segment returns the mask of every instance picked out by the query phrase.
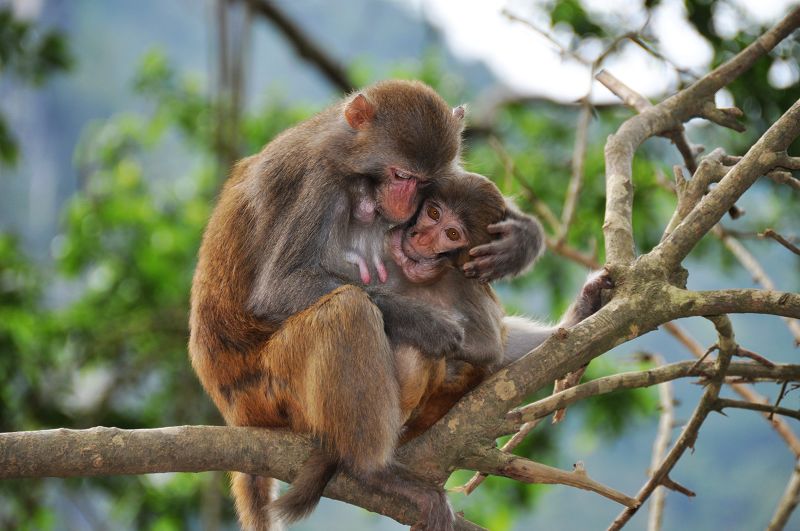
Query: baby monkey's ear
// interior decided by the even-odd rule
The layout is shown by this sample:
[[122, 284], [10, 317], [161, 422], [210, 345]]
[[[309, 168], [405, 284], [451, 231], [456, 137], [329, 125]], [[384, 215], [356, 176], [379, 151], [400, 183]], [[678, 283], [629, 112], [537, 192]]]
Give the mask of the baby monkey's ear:
[[460, 120], [464, 118], [466, 110], [465, 106], [463, 104], [453, 108], [452, 112], [455, 117]]

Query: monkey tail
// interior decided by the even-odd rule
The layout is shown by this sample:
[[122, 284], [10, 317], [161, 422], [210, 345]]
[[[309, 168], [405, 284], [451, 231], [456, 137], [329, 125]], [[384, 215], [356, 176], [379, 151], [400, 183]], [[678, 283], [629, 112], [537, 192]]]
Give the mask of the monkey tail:
[[314, 510], [321, 498], [325, 487], [338, 469], [338, 461], [322, 449], [316, 449], [310, 456], [304, 464], [292, 483], [290, 489], [282, 496], [276, 500], [273, 506], [273, 514], [284, 522], [292, 523], [305, 517]]
[[231, 472], [231, 488], [242, 529], [246, 531], [278, 531], [283, 529], [281, 523], [275, 519], [272, 504], [277, 497], [278, 489], [277, 479], [237, 472]]

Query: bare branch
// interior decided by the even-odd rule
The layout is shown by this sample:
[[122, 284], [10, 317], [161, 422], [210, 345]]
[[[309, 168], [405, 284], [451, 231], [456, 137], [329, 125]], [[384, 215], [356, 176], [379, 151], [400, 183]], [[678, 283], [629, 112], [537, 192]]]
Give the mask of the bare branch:
[[800, 462], [797, 462], [784, 493], [768, 526], [766, 531], [780, 531], [784, 529], [792, 513], [800, 501]]
[[498, 156], [503, 164], [507, 174], [513, 177], [526, 193], [526, 198], [531, 204], [536, 214], [548, 225], [553, 232], [558, 232], [562, 229], [559, 220], [546, 204], [540, 199], [535, 191], [527, 181], [519, 172], [511, 156], [499, 140], [495, 137], [490, 137], [488, 143]]
[[[526, 436], [540, 423], [542, 419], [537, 420], [525, 423], [502, 447], [500, 450], [506, 453], [510, 453], [523, 442]], [[472, 493], [489, 475], [485, 473], [477, 472], [473, 476], [469, 481], [462, 486], [454, 488], [453, 490], [468, 495]]]
[[673, 301], [678, 305], [676, 317], [700, 316], [717, 315], [731, 313], [754, 313], [769, 314], [800, 319], [800, 294], [768, 290], [748, 289], [734, 289], [710, 291], [689, 291], [669, 286], [664, 288], [674, 297]]
[[585, 65], [591, 66], [591, 62], [587, 60], [572, 50], [566, 47], [559, 42], [548, 32], [540, 28], [530, 21], [516, 15], [507, 9], [503, 9], [501, 13], [509, 19], [509, 20], [521, 23], [543, 37], [556, 47], [560, 52]]
[[[674, 401], [672, 387], [668, 381], [658, 385], [660, 414], [657, 433], [653, 446], [650, 471], [655, 471], [663, 461], [667, 453], [667, 449], [672, 439], [672, 430], [674, 426]], [[664, 488], [656, 488], [649, 506], [648, 531], [659, 531], [661, 527], [666, 492]], [[655, 362], [657, 369], [666, 365], [662, 356], [650, 356]]]
[[[84, 430], [59, 429], [28, 432], [0, 433], [0, 478], [99, 476], [167, 472], [236, 471], [291, 481], [313, 447], [309, 438], [289, 431], [252, 428], [205, 426], [182, 426], [156, 429], [128, 430], [100, 427]], [[338, 473], [326, 489], [325, 495], [390, 517], [402, 523], [413, 524], [418, 520], [419, 508], [409, 501], [369, 489], [346, 474]], [[459, 519], [459, 528], [476, 529], [475, 525]]]
[[766, 176], [775, 182], [779, 184], [785, 184], [791, 187], [796, 190], [800, 191], [800, 179], [794, 178], [789, 172], [776, 170], [774, 171], [768, 172]]
[[[800, 458], [800, 441], [784, 419], [780, 418], [770, 418], [770, 414], [766, 413], [763, 415], [786, 443], [796, 458]], [[680, 327], [676, 323], [672, 322], [664, 325], [664, 329], [672, 335], [688, 349], [695, 357], [700, 358], [703, 354], [703, 350], [702, 346]], [[729, 383], [728, 385], [738, 394], [746, 400], [752, 403], [767, 403], [768, 399], [755, 391], [751, 386], [741, 383]]]
[[602, 84], [623, 101], [627, 106], [632, 108], [639, 112], [643, 112], [653, 106], [649, 100], [629, 87], [606, 70], [602, 70], [594, 77]]
[[[501, 476], [533, 484], [562, 484], [594, 492], [628, 507], [635, 507], [640, 504], [634, 499], [616, 490], [599, 483], [590, 478], [581, 463], [577, 463], [573, 471], [569, 472], [513, 455], [494, 450], [483, 461], [474, 464], [482, 466], [481, 471], [489, 474]], [[470, 466], [469, 461], [466, 466]]]
[[800, 248], [796, 246], [785, 238], [770, 228], [768, 228], [757, 236], [764, 238], [769, 238], [773, 239], [795, 254], [800, 255]]
[[[662, 484], [687, 448], [693, 448], [700, 428], [712, 409], [721, 389], [723, 380], [731, 362], [731, 358], [737, 348], [730, 320], [725, 316], [711, 318], [718, 330], [720, 352], [714, 364], [714, 373], [689, 421], [684, 427], [678, 439], [658, 469], [653, 472], [650, 479], [640, 490], [636, 497], [642, 504], [650, 496], [658, 485]], [[636, 512], [638, 508], [628, 508], [618, 515], [609, 527], [609, 531], [621, 529]]]
[[775, 123], [767, 131], [739, 162], [721, 180], [686, 217], [665, 240], [655, 248], [650, 259], [655, 260], [661, 259], [669, 271], [678, 266], [699, 240], [705, 234], [720, 220], [722, 216], [755, 181], [760, 176], [772, 168], [761, 160], [761, 156], [766, 153], [784, 150], [800, 133], [800, 101], [798, 101]]
[[559, 243], [565, 240], [574, 217], [577, 203], [583, 183], [585, 170], [585, 162], [588, 139], [588, 130], [592, 113], [592, 109], [588, 99], [584, 99], [578, 118], [572, 164], [572, 173], [562, 213], [561, 226], [556, 237]]
[[264, 17], [275, 25], [292, 46], [297, 54], [319, 70], [322, 75], [332, 84], [345, 93], [353, 91], [355, 87], [342, 67], [339, 62], [330, 57], [324, 47], [312, 39], [309, 35], [270, 0], [245, 0], [250, 4], [254, 12]]
[[[715, 369], [712, 363], [706, 362], [698, 364], [693, 361], [683, 361], [643, 371], [631, 371], [596, 379], [547, 397], [509, 412], [506, 417], [516, 425], [539, 420], [557, 410], [589, 397], [626, 389], [648, 387], [684, 377], [712, 377]], [[727, 374], [731, 376], [740, 376], [750, 378], [764, 378], [777, 381], [789, 380], [793, 381], [800, 380], [800, 365], [777, 364], [771, 368], [760, 364], [748, 362], [730, 363]]]
[[739, 121], [743, 116], [741, 109], [735, 107], [731, 108], [717, 108], [713, 101], [707, 100], [704, 104], [700, 111], [700, 116], [707, 119], [712, 122], [727, 128], [732, 129], [738, 132], [744, 132], [747, 128]]
[[547, 248], [556, 254], [562, 256], [582, 265], [587, 268], [595, 270], [601, 267], [595, 256], [590, 255], [572, 247], [563, 242], [558, 242], [553, 238], [547, 237], [546, 242]]
[[[693, 116], [700, 115], [704, 102], [711, 100], [716, 92], [751, 67], [756, 60], [768, 52], [800, 25], [800, 9], [795, 9], [775, 26], [734, 57], [686, 89], [623, 123], [616, 133], [610, 136], [606, 145], [606, 215], [604, 225], [607, 259], [610, 265], [631, 263], [635, 255], [631, 221], [633, 193], [631, 178], [633, 156], [639, 145], [649, 137], [677, 129], [683, 122]], [[707, 212], [697, 215], [681, 232], [680, 238], [668, 238], [661, 245], [667, 247], [650, 257], [653, 262], [665, 256], [667, 269], [672, 270], [697, 242], [692, 236], [698, 239], [718, 221], [719, 217]], [[785, 150], [789, 142], [784, 143], [795, 129], [800, 129], [793, 106], [780, 125], [776, 123], [762, 140], [771, 149], [764, 149], [758, 144], [758, 152]], [[715, 188], [716, 195], [712, 204], [726, 203], [723, 212], [732, 206], [737, 198], [753, 183], [745, 178], [740, 187], [732, 184]], [[754, 180], [758, 175], [750, 176], [755, 160], [745, 165], [737, 165], [739, 176], [746, 173]]]
[[713, 406], [713, 410], [721, 411], [725, 408], [736, 408], [769, 413], [770, 414], [777, 414], [794, 418], [800, 420], [800, 411], [768, 404], [760, 404], [743, 401], [728, 399], [717, 399]]
[[[640, 113], [645, 111], [653, 106], [649, 100], [629, 87], [607, 71], [603, 70], [597, 74], [596, 79], [622, 100], [625, 104]], [[682, 125], [672, 131], [665, 132], [664, 136], [670, 139], [677, 148], [684, 159], [684, 163], [691, 174], [694, 174], [697, 169], [696, 155], [702, 151], [702, 146], [696, 146], [693, 148], [686, 137]]]
[[[755, 282], [769, 290], [775, 290], [776, 286], [772, 280], [761, 266], [758, 260], [735, 238], [725, 233], [719, 226], [715, 226], [713, 232], [722, 242], [725, 246], [737, 259], [741, 264], [752, 276]], [[795, 319], [784, 317], [783, 318], [794, 338], [796, 345], [800, 345], [800, 323]]]

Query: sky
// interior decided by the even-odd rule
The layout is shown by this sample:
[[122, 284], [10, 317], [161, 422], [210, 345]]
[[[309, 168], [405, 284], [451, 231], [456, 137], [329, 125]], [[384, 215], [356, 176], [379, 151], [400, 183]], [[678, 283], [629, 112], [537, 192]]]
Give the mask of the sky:
[[[503, 14], [504, 9], [531, 22], [538, 28], [546, 29], [549, 25], [543, 2], [526, 0], [460, 0], [454, 10], [454, 0], [394, 0], [419, 16], [423, 16], [440, 29], [452, 51], [461, 58], [482, 61], [514, 92], [523, 95], [541, 96], [564, 102], [575, 101], [585, 96], [589, 88], [590, 68], [571, 58], [564, 58], [557, 47], [525, 24], [512, 21]], [[676, 65], [698, 73], [706, 72], [712, 56], [711, 48], [686, 20], [686, 12], [682, 0], [663, 0], [647, 26], [658, 42], [658, 50]], [[651, 96], [662, 94], [665, 88], [673, 87], [677, 79], [674, 69], [634, 45], [626, 45], [619, 57], [609, 60], [606, 68], [618, 78], [639, 92]], [[731, 0], [718, 3], [718, 30], [723, 35], [732, 35], [743, 23], [734, 6], [750, 20], [771, 25], [799, 1], [788, 0]], [[582, 0], [583, 4], [590, 14], [595, 14], [602, 20], [615, 21], [614, 26], [636, 31], [647, 22], [641, 3], [628, 0]], [[780, 85], [786, 86], [797, 82], [798, 72], [778, 66], [770, 76]], [[592, 97], [597, 103], [614, 101], [614, 96], [598, 83], [594, 83]], [[591, 62], [603, 50], [599, 42], [593, 42], [579, 52]], [[568, 44], [567, 33], [556, 28], [555, 37], [563, 44]]]

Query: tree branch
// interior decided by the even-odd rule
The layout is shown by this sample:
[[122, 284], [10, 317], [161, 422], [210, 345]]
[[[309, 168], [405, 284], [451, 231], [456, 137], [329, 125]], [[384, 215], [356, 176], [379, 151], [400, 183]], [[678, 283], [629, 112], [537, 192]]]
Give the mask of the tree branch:
[[[284, 430], [232, 427], [202, 426], [182, 426], [156, 429], [129, 430], [101, 427], [84, 430], [61, 429], [27, 432], [0, 433], [0, 478], [99, 476], [169, 472], [236, 471], [277, 478], [284, 481], [292, 480], [313, 447], [310, 438]], [[364, 487], [360, 482], [343, 473], [338, 473], [325, 490], [326, 496], [362, 507], [409, 525], [418, 521], [419, 509], [409, 501]], [[474, 525], [459, 518], [459, 529], [477, 529]]]
[[[785, 442], [796, 458], [800, 458], [800, 441], [784, 419], [780, 418], [771, 418], [768, 413], [764, 413], [764, 417], [776, 431]], [[671, 322], [664, 325], [665, 330], [672, 335], [692, 353], [698, 359], [704, 355], [704, 350], [699, 343], [674, 322]], [[756, 392], [751, 386], [741, 383], [728, 383], [731, 389], [746, 400], [752, 403], [767, 403], [768, 401], [764, 396]]]
[[[497, 450], [493, 450], [483, 459], [473, 464], [485, 473], [506, 477], [527, 483], [536, 484], [562, 484], [594, 492], [628, 507], [636, 507], [639, 503], [634, 499], [616, 490], [596, 482], [589, 477], [581, 463], [577, 463], [574, 470], [570, 472], [565, 471]], [[470, 465], [469, 461], [465, 464]]]
[[718, 315], [729, 313], [750, 313], [769, 314], [800, 319], [800, 294], [768, 290], [750, 289], [735, 289], [708, 291], [692, 291], [684, 290], [671, 286], [664, 287], [675, 304], [676, 318], [682, 317]]
[[[738, 347], [736, 343], [730, 321], [726, 316], [711, 318], [718, 330], [719, 355], [714, 364], [714, 373], [689, 421], [684, 427], [678, 439], [658, 469], [652, 472], [651, 477], [635, 497], [642, 503], [650, 496], [657, 486], [663, 484], [668, 477], [670, 472], [687, 448], [693, 448], [700, 428], [711, 411], [722, 387], [722, 383], [731, 363], [731, 359]], [[615, 519], [609, 527], [609, 531], [621, 529], [636, 512], [638, 508], [627, 508]]]
[[788, 483], [785, 491], [767, 528], [767, 531], [780, 531], [784, 529], [792, 513], [800, 501], [800, 462], [796, 462], [795, 467]]
[[800, 133], [800, 101], [798, 101], [776, 122], [767, 131], [748, 152], [699, 203], [674, 230], [653, 251], [648, 259], [661, 261], [668, 271], [678, 266], [703, 235], [710, 231], [713, 227], [745, 191], [762, 175], [772, 168], [762, 160], [762, 155], [785, 150], [788, 146]]
[[[711, 100], [717, 91], [735, 79], [752, 66], [755, 61], [768, 52], [800, 25], [800, 8], [797, 8], [753, 43], [733, 58], [685, 89], [657, 105], [642, 112], [623, 123], [616, 133], [610, 136], [606, 144], [606, 214], [603, 228], [606, 239], [606, 256], [610, 265], [629, 264], [635, 256], [631, 221], [633, 193], [631, 178], [633, 156], [639, 145], [647, 138], [678, 129], [683, 122], [694, 116], [700, 116], [706, 101]], [[704, 235], [716, 221], [718, 217], [702, 230], [703, 223], [690, 234], [688, 227], [682, 231], [681, 238], [664, 240], [670, 247], [678, 243], [682, 244], [678, 250], [665, 253], [668, 258], [666, 264], [670, 270], [689, 252], [695, 241], [690, 241], [687, 250], [684, 241], [687, 237]], [[796, 124], [786, 124], [792, 117], [788, 117], [778, 129], [800, 127]], [[726, 211], [751, 183], [742, 186], [741, 191], [729, 202]], [[720, 192], [716, 199], [731, 199]], [[729, 192], [738, 190], [738, 186], [729, 185]]]
[[[650, 469], [651, 474], [656, 470], [666, 457], [668, 447], [672, 439], [672, 432], [674, 425], [674, 402], [672, 386], [668, 381], [658, 385], [660, 414], [657, 432], [653, 445]], [[649, 507], [650, 511], [648, 517], [648, 531], [657, 531], [661, 529], [666, 492], [665, 488], [657, 487], [652, 496], [652, 500]], [[658, 369], [666, 365], [662, 356], [651, 356], [655, 362]]]
[[[596, 379], [547, 397], [507, 413], [507, 418], [516, 425], [535, 421], [545, 417], [557, 410], [589, 397], [605, 394], [621, 390], [648, 387], [680, 378], [691, 377], [712, 377], [716, 368], [712, 363], [704, 362], [699, 364], [693, 361], [683, 361], [643, 371], [632, 371]], [[800, 365], [790, 365], [780, 364], [770, 367], [750, 362], [736, 362], [730, 364], [726, 375], [748, 378], [761, 378], [777, 381], [800, 381]]]
[[791, 417], [800, 420], [800, 411], [768, 404], [761, 404], [729, 399], [717, 399], [713, 405], [713, 409], [720, 412], [725, 408], [732, 408], [743, 409], [781, 415]]
[[245, 0], [250, 4], [254, 12], [264, 17], [274, 24], [292, 46], [297, 54], [319, 70], [322, 75], [332, 84], [345, 93], [354, 91], [355, 87], [338, 61], [331, 58], [322, 46], [316, 42], [299, 26], [271, 1], [267, 0]]

